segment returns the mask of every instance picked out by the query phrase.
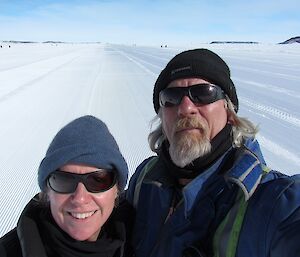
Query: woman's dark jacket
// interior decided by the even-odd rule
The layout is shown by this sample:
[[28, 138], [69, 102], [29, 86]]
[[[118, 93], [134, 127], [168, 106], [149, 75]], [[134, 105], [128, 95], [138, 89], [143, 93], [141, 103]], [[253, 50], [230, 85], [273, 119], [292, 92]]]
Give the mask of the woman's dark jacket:
[[67, 257], [72, 256], [109, 257], [129, 257], [133, 255], [129, 237], [131, 232], [134, 215], [133, 209], [125, 200], [121, 200], [117, 208], [115, 208], [109, 219], [102, 228], [99, 236], [96, 242], [78, 241], [69, 236], [57, 226], [51, 215], [48, 207], [44, 206], [34, 197], [27, 205], [23, 211], [18, 222], [17, 227], [9, 232], [0, 239], [0, 257], [58, 257], [62, 256]]

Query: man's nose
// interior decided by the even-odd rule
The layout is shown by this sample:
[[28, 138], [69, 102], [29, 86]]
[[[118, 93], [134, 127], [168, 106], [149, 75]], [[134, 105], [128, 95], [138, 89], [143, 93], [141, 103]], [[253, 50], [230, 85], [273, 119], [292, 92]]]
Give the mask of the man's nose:
[[177, 108], [178, 108], [178, 116], [186, 117], [187, 116], [195, 115], [197, 112], [197, 107], [194, 103], [188, 96], [184, 96], [179, 104]]

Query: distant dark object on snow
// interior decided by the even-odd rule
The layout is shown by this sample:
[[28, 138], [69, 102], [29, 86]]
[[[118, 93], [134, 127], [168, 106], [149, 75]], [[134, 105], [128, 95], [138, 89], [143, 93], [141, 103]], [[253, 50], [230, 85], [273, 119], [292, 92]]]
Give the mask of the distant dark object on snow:
[[66, 42], [60, 41], [45, 41], [42, 43], [49, 44], [63, 44]]
[[167, 48], [168, 47], [167, 44], [166, 45], [162, 45], [159, 47], [163, 48], [163, 47]]
[[258, 42], [250, 41], [213, 41], [209, 44], [258, 44]]
[[300, 43], [300, 36], [296, 36], [298, 37], [293, 37], [283, 42], [279, 43], [280, 44], [287, 44], [296, 43]]

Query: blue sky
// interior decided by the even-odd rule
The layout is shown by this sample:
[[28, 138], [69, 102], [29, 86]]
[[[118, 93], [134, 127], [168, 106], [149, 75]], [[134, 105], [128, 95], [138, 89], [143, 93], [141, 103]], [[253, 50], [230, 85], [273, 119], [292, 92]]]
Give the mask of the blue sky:
[[184, 45], [202, 43], [206, 43], [217, 40], [257, 41], [264, 43], [280, 42], [294, 36], [300, 36], [300, 0], [229, 0], [225, 1], [217, 0], [168, 0], [164, 1], [158, 0], [128, 0], [124, 1], [118, 0], [51, 0], [0, 0], [0, 40], [19, 40], [42, 41], [53, 40], [83, 42], [89, 41], [146, 45], [158, 45], [162, 44], [175, 45]]

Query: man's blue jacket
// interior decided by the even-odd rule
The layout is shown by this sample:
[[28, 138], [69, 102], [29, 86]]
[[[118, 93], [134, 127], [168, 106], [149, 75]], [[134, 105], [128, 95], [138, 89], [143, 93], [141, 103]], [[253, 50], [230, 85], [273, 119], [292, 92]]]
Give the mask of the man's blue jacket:
[[[169, 175], [169, 172], [159, 156], [145, 160], [137, 169], [131, 179], [126, 197], [136, 208], [136, 217], [133, 242], [137, 257], [182, 257], [187, 249], [199, 249], [208, 256], [223, 257], [300, 257], [300, 175], [288, 176], [266, 168], [257, 140], [247, 140], [244, 147], [241, 147], [229, 165], [226, 159], [228, 152], [216, 161], [211, 167], [194, 179], [179, 192]], [[147, 165], [152, 161], [152, 167], [145, 172]], [[179, 196], [176, 206], [171, 203]]]

